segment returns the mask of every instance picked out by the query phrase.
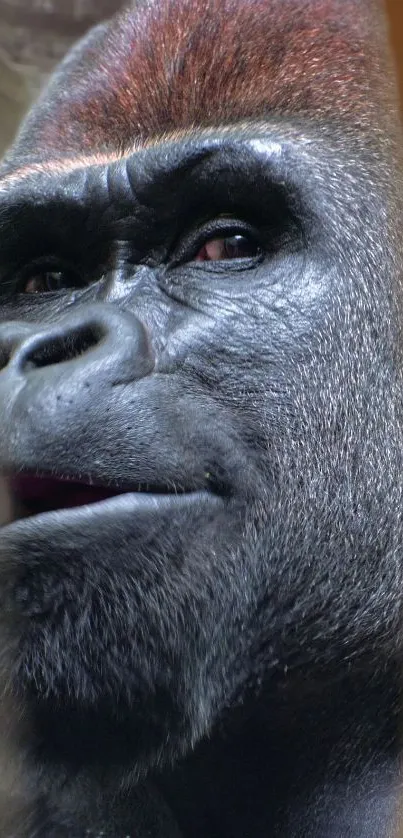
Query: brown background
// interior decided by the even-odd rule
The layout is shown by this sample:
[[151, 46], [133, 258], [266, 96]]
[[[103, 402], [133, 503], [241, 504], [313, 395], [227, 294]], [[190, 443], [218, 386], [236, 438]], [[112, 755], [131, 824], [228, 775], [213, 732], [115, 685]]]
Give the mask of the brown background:
[[388, 0], [387, 4], [391, 22], [390, 30], [392, 43], [395, 49], [396, 54], [401, 93], [403, 101], [403, 0]]

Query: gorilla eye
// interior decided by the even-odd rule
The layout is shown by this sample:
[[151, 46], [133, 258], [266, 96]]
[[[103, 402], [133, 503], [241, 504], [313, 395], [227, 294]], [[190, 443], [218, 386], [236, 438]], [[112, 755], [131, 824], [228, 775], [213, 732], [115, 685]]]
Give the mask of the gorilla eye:
[[25, 273], [22, 279], [18, 284], [18, 292], [27, 294], [52, 293], [66, 289], [81, 286], [82, 284], [78, 275], [72, 269], [57, 269], [39, 267], [37, 268], [32, 268], [29, 273]]
[[260, 254], [260, 249], [257, 243], [252, 237], [241, 234], [238, 234], [229, 236], [213, 238], [207, 241], [198, 252], [194, 261], [214, 261], [253, 258]]

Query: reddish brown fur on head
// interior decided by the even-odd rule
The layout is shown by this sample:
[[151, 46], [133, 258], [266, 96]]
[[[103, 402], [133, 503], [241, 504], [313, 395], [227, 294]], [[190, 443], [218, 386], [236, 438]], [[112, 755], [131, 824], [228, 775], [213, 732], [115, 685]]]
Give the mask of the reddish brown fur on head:
[[24, 147], [29, 143], [31, 161], [46, 147], [56, 157], [130, 148], [133, 143], [164, 133], [197, 126], [208, 126], [248, 119], [264, 119], [273, 112], [344, 118], [363, 126], [380, 123], [390, 98], [385, 63], [387, 57], [385, 30], [378, 0], [144, 0], [114, 19], [107, 28], [95, 34], [69, 61], [49, 92], [46, 108], [42, 107], [24, 135]]

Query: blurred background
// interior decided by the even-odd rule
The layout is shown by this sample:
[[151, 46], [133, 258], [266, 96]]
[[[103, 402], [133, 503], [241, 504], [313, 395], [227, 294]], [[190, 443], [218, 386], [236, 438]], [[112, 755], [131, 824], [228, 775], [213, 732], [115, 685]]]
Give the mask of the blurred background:
[[0, 156], [11, 141], [21, 118], [38, 92], [51, 71], [64, 55], [71, 45], [92, 26], [111, 15], [123, 5], [123, 0], [0, 0]]
[[[122, 4], [122, 0], [0, 0], [0, 156], [11, 141], [22, 116], [40, 89], [50, 71], [63, 56], [71, 44], [94, 24], [114, 13]], [[391, 38], [396, 54], [403, 105], [403, 0], [387, 0], [390, 23]]]

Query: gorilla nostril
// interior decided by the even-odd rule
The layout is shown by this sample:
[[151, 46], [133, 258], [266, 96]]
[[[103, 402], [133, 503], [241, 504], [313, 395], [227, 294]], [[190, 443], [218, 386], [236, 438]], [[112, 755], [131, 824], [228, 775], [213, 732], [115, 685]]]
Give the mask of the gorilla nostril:
[[1, 325], [0, 330], [0, 372], [7, 366], [20, 345], [25, 341], [29, 340], [32, 336], [33, 332], [32, 326], [26, 323], [17, 321], [6, 323]]
[[10, 349], [6, 344], [2, 343], [1, 342], [0, 349], [0, 371], [1, 371], [7, 366], [10, 359], [11, 353]]
[[75, 359], [98, 345], [105, 335], [104, 331], [99, 324], [85, 324], [81, 326], [55, 335], [45, 334], [38, 334], [20, 348], [19, 357], [19, 365], [25, 369], [30, 369], [43, 367], [61, 363]]
[[[104, 380], [112, 381], [114, 386], [146, 376], [154, 369], [155, 358], [146, 327], [135, 315], [104, 305], [97, 304], [93, 306], [86, 306], [51, 324], [29, 324], [13, 321], [0, 327], [0, 370], [7, 368], [7, 376], [20, 378], [29, 373], [42, 368], [53, 368], [57, 379], [62, 374], [68, 378], [78, 376], [82, 385], [84, 380], [88, 383], [94, 373], [98, 374], [101, 369]], [[49, 369], [46, 373], [48, 384], [53, 370]], [[56, 368], [63, 364], [63, 371]]]

